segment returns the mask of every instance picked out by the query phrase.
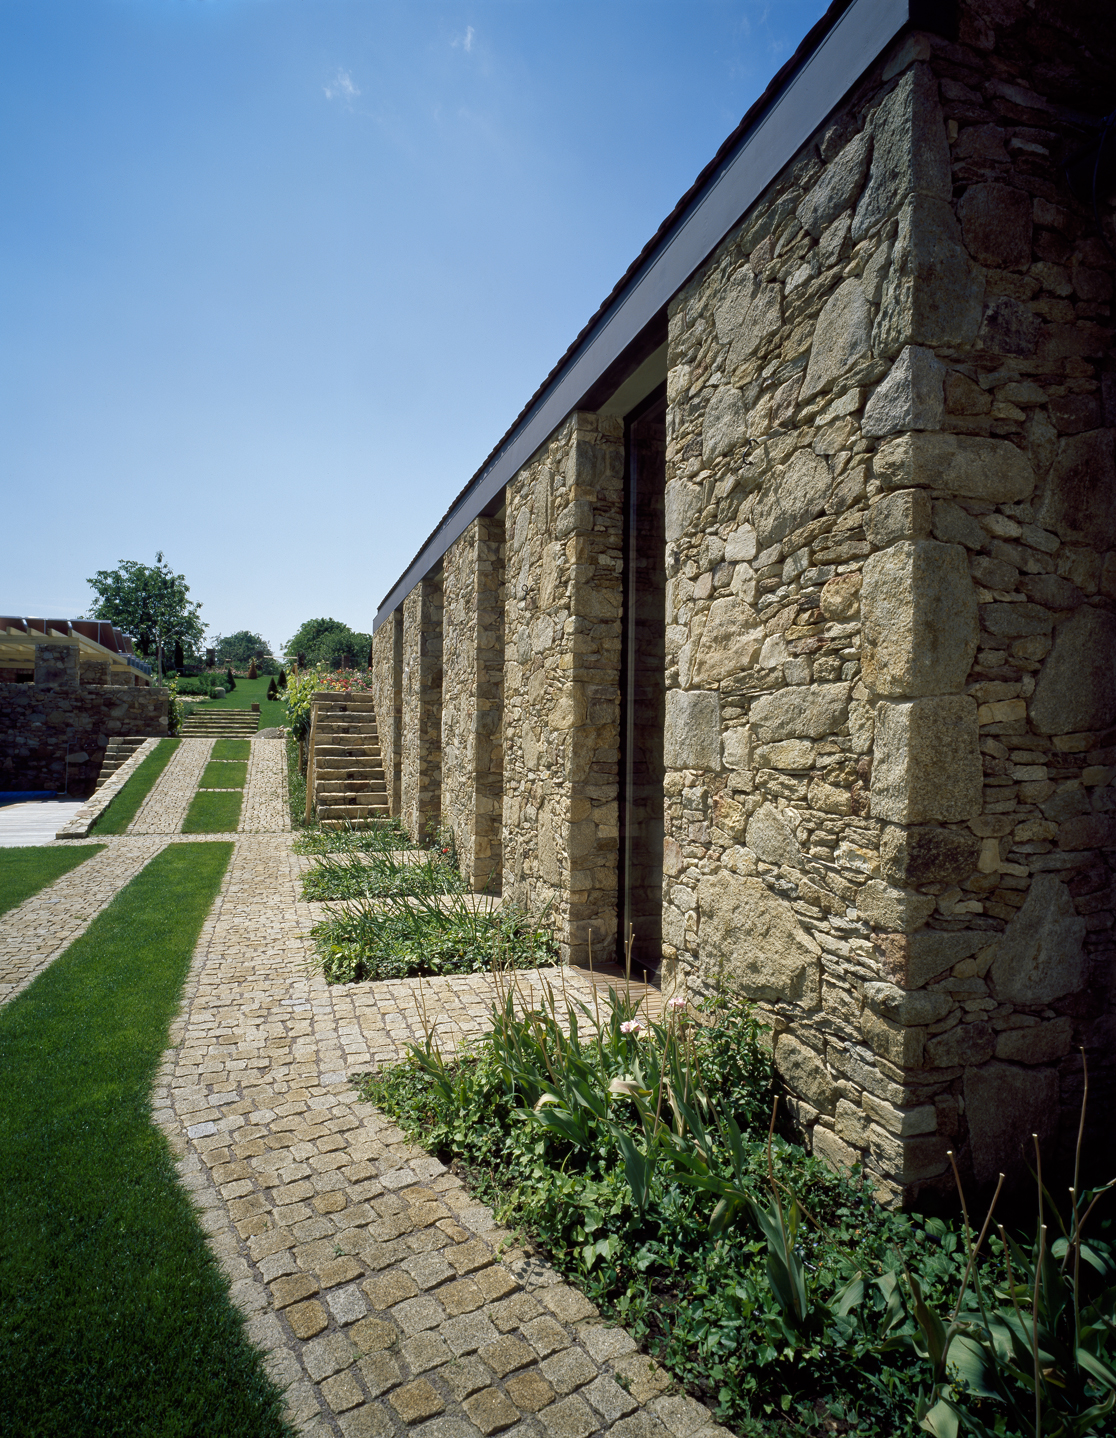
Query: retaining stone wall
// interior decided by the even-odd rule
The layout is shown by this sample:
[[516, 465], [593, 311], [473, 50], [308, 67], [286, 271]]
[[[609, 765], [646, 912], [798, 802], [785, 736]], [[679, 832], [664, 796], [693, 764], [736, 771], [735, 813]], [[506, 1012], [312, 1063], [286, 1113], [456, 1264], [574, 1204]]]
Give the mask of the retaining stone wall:
[[667, 826], [664, 930], [676, 980], [699, 992], [725, 977], [769, 1010], [776, 1032], [776, 1060], [816, 1151], [842, 1166], [862, 1158], [886, 1195], [949, 1181], [946, 1148], [958, 1149], [978, 1181], [1016, 1167], [1032, 1130], [1051, 1137], [1079, 1094], [1079, 1042], [1105, 1061], [1111, 1034], [1112, 849], [1116, 517], [1112, 417], [1102, 409], [1112, 262], [1056, 176], [1054, 159], [1083, 136], [1037, 94], [1042, 55], [967, 18], [968, 45], [910, 36], [787, 170], [671, 307], [668, 431]]
[[619, 687], [622, 577], [623, 424], [619, 421], [575, 412], [506, 489], [506, 655], [504, 686], [503, 892], [534, 911], [548, 906], [563, 957], [585, 964], [591, 942], [596, 953], [613, 957], [617, 923]]
[[501, 832], [503, 776], [502, 722], [504, 647], [504, 521], [502, 517], [478, 516], [447, 553], [444, 560], [445, 604], [443, 646], [442, 773], [442, 818], [453, 831], [460, 868], [474, 891], [500, 892], [502, 860]]
[[168, 720], [168, 695], [165, 688], [99, 685], [87, 688], [47, 688], [25, 683], [0, 683], [0, 788], [66, 791], [69, 771], [69, 793], [75, 798], [88, 796], [93, 790], [109, 739], [121, 735], [166, 736]]
[[402, 648], [400, 805], [402, 822], [413, 839], [424, 840], [441, 822], [442, 591], [441, 569], [416, 585], [404, 602]]

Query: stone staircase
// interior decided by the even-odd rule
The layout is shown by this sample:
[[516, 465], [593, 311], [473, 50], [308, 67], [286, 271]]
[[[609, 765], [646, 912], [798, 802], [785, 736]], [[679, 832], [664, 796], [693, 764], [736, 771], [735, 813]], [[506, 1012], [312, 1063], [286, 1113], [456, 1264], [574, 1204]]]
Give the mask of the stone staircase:
[[96, 786], [98, 790], [146, 741], [146, 736], [132, 736], [109, 739], [98, 775]]
[[366, 827], [389, 816], [386, 780], [383, 768], [372, 697], [323, 694], [316, 701], [311, 759], [313, 773], [308, 776], [321, 828]]
[[236, 709], [211, 709], [203, 703], [184, 715], [180, 736], [187, 738], [251, 738], [256, 734], [259, 722], [259, 712]]

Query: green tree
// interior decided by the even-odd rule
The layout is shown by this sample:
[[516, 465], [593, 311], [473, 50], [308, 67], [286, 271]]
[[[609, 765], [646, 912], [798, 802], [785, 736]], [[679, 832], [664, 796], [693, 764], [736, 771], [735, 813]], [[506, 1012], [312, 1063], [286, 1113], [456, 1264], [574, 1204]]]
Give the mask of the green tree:
[[199, 617], [201, 604], [188, 600], [189, 588], [182, 574], [174, 574], [161, 552], [157, 552], [155, 566], [148, 566], [137, 561], [120, 561], [117, 569], [100, 571], [86, 580], [97, 596], [97, 601], [87, 617], [112, 623], [134, 639], [144, 657], [154, 659], [161, 679], [167, 650], [177, 643], [195, 653], [204, 641], [205, 627]]
[[284, 648], [289, 661], [301, 653], [305, 656], [308, 664], [324, 663], [335, 664], [344, 659], [350, 666], [363, 668], [366, 664], [372, 640], [370, 634], [352, 630], [342, 622], [327, 617], [305, 621]]
[[265, 658], [270, 654], [270, 646], [262, 637], [244, 629], [228, 636], [215, 636], [216, 657], [219, 665], [247, 665], [254, 656], [258, 659]]

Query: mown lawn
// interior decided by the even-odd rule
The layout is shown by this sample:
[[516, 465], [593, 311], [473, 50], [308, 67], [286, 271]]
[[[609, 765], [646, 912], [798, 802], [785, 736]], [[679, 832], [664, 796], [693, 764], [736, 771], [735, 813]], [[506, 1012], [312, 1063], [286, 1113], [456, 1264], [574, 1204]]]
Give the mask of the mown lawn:
[[239, 823], [243, 797], [241, 791], [231, 792], [200, 792], [195, 795], [187, 812], [182, 829], [183, 833], [230, 833], [236, 831]]
[[203, 772], [198, 789], [224, 789], [243, 788], [245, 784], [247, 766], [246, 762], [211, 759]]
[[0, 916], [12, 909], [106, 847], [98, 844], [84, 844], [65, 848], [41, 846], [0, 848]]
[[254, 680], [237, 677], [235, 690], [218, 700], [204, 700], [190, 705], [187, 712], [203, 714], [214, 709], [250, 709], [253, 702], [260, 703], [260, 714], [259, 727], [264, 728], [280, 726], [286, 722], [286, 709], [282, 701], [268, 701], [266, 697], [270, 678], [265, 676]]
[[91, 829], [92, 834], [123, 834], [138, 812], [143, 803], [170, 762], [180, 742], [177, 738], [161, 739], [156, 747], [142, 762]]
[[27, 1438], [81, 1435], [174, 1438], [277, 1438], [284, 1433], [281, 1397], [262, 1369], [176, 1172], [164, 1135], [150, 1122], [149, 1095], [199, 932], [221, 882], [232, 848], [231, 843], [172, 844], [154, 859], [67, 950], [0, 1014], [0, 1071], [5, 1076], [0, 1128], [5, 1177], [0, 1189], [0, 1292], [0, 1431]]

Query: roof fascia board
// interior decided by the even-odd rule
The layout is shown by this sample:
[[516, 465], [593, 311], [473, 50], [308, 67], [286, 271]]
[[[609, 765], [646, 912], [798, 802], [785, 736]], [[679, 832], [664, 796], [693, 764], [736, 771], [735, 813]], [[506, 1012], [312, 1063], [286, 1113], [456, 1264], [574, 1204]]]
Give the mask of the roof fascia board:
[[917, 0], [854, 0], [718, 168], [553, 381], [466, 490], [383, 601], [373, 624], [373, 632], [421, 579], [435, 567], [446, 551], [564, 420], [592, 384], [688, 280], [837, 105], [873, 61], [907, 25], [920, 20], [925, 6]]

